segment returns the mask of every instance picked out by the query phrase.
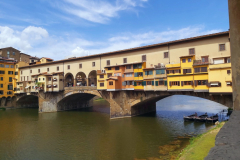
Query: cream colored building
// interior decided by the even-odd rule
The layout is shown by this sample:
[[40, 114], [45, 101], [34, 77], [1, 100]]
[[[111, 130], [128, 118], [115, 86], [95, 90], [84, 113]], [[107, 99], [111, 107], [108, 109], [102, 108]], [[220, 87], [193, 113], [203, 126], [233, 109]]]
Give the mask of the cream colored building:
[[[38, 64], [20, 68], [21, 72], [20, 74], [20, 78], [25, 81], [34, 75], [41, 74], [51, 74], [55, 72], [62, 72], [64, 75], [64, 87], [80, 85], [89, 86], [98, 86], [103, 89], [106, 87], [101, 87], [96, 83], [103, 83], [97, 80], [97, 70], [103, 71], [105, 67], [114, 65], [118, 65], [126, 63], [138, 63], [145, 62], [145, 68], [150, 68], [154, 65], [159, 64], [164, 64], [162, 65], [170, 64], [172, 65], [180, 63], [180, 57], [182, 56], [195, 55], [195, 60], [202, 60], [203, 57], [208, 57], [209, 61], [217, 57], [225, 57], [230, 56], [230, 51], [229, 32], [222, 32], [218, 33], [179, 40], [167, 42], [146, 46], [123, 50], [99, 54], [81, 57], [66, 59], [58, 61], [54, 61], [47, 63]], [[224, 50], [219, 49], [222, 45], [226, 46]], [[77, 81], [81, 75], [81, 83]]]

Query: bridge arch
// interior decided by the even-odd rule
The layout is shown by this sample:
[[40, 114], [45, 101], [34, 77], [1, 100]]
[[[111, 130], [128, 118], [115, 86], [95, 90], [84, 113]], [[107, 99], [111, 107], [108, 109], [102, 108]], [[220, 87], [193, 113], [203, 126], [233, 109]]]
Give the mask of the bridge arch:
[[57, 111], [72, 110], [83, 108], [93, 107], [93, 98], [96, 96], [101, 96], [100, 94], [93, 92], [70, 92], [66, 94], [65, 94], [61, 100], [57, 103]]
[[83, 72], [78, 72], [75, 77], [76, 85], [77, 86], [87, 86], [87, 78], [85, 73]]
[[70, 87], [74, 85], [74, 78], [73, 74], [69, 72], [69, 73], [66, 74], [64, 80], [65, 78], [64, 83], [65, 87]]
[[93, 70], [89, 73], [88, 78], [88, 86], [97, 86], [97, 74], [96, 70]]
[[38, 108], [38, 103], [39, 105], [38, 100], [38, 96], [36, 95], [26, 95], [22, 96], [18, 98], [16, 98], [16, 106], [19, 108]]

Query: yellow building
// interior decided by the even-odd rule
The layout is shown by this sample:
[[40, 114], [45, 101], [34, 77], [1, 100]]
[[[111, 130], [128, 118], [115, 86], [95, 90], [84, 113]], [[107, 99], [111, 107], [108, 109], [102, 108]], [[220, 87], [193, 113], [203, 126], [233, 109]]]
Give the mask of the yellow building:
[[215, 57], [217, 58], [213, 58], [213, 64], [211, 65], [209, 65], [209, 92], [215, 94], [231, 94], [232, 92], [232, 73], [231, 68], [230, 57]]
[[12, 59], [2, 58], [0, 58], [0, 98], [5, 97], [10, 97], [14, 96], [14, 85], [15, 71], [15, 67], [16, 61]]
[[100, 90], [107, 90], [107, 73], [106, 75], [105, 70], [97, 70], [97, 89]]
[[133, 64], [134, 74], [134, 90], [144, 90], [143, 77], [143, 72], [146, 67], [146, 62], [139, 62], [141, 63], [137, 63]]

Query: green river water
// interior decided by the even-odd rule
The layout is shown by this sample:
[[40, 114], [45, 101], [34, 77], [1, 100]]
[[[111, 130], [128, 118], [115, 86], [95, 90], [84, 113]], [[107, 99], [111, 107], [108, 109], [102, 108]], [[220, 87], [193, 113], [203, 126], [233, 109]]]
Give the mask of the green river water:
[[[107, 102], [103, 101], [96, 101], [93, 108], [82, 110], [69, 111], [53, 113], [43, 113], [39, 114], [37, 108], [4, 110], [0, 110], [0, 159], [3, 160], [7, 159], [12, 160], [65, 160], [75, 159], [84, 160], [134, 160], [135, 158], [142, 159], [150, 157], [158, 157], [162, 156], [159, 152], [159, 147], [166, 145], [176, 140], [181, 136], [190, 135], [196, 135], [207, 131], [212, 125], [203, 123], [183, 122], [182, 116], [190, 114], [195, 112], [202, 113], [206, 112], [211, 113], [216, 113], [223, 109], [227, 108], [216, 103], [197, 98], [184, 96], [173, 96], [157, 102], [157, 113], [122, 119], [109, 120], [109, 106]], [[189, 139], [182, 139], [180, 146], [184, 146]]]

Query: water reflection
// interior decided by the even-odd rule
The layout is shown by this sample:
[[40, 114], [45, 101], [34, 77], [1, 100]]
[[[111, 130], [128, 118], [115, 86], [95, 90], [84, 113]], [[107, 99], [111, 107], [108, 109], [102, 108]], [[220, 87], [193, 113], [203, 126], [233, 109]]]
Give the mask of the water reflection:
[[43, 113], [39, 114], [37, 109], [23, 109], [0, 111], [0, 122], [1, 126], [0, 135], [0, 159], [58, 159], [69, 159], [104, 160], [123, 160], [132, 160], [136, 158], [159, 157], [159, 146], [164, 146], [174, 141], [177, 137], [181, 136], [199, 134], [211, 128], [211, 124], [188, 122], [183, 122], [183, 116], [191, 114], [195, 112], [202, 113], [216, 113], [225, 108], [224, 106], [210, 101], [205, 101], [201, 99], [193, 97], [173, 96], [157, 102], [157, 109], [156, 113], [131, 118], [110, 120], [109, 117], [109, 104], [103, 101], [95, 103], [94, 107], [90, 109], [52, 113]]

